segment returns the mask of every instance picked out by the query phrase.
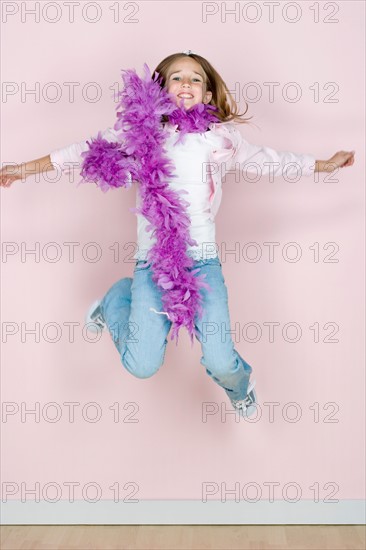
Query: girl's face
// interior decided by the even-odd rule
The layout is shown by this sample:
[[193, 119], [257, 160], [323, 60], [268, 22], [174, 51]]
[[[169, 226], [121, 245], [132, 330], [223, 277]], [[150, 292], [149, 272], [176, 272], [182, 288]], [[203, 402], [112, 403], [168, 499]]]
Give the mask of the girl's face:
[[209, 103], [212, 98], [212, 93], [206, 90], [206, 75], [201, 67], [194, 59], [187, 57], [180, 58], [169, 67], [165, 86], [168, 92], [174, 95], [177, 106], [187, 109], [198, 103]]

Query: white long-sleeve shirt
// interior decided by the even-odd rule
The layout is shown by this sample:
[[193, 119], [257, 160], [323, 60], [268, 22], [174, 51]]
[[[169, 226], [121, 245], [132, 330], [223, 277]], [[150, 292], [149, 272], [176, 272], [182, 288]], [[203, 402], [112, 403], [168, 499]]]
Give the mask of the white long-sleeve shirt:
[[[280, 153], [268, 147], [262, 147], [250, 144], [243, 139], [234, 123], [212, 123], [209, 130], [203, 133], [190, 133], [185, 135], [183, 143], [176, 143], [178, 137], [177, 126], [169, 123], [165, 126], [169, 133], [164, 147], [175, 168], [169, 186], [175, 190], [183, 189], [188, 193], [181, 196], [188, 203], [187, 212], [190, 219], [190, 235], [198, 244], [194, 246], [188, 246], [187, 253], [196, 260], [216, 257], [218, 249], [215, 238], [215, 217], [221, 201], [221, 177], [233, 166], [248, 167], [248, 172], [257, 172], [259, 166], [263, 175], [273, 170], [274, 175], [281, 175], [285, 166], [289, 175], [297, 173], [301, 168], [301, 174], [307, 176], [314, 172], [316, 158], [311, 155], [300, 155], [289, 152]], [[88, 150], [88, 144], [84, 141], [64, 148], [52, 151], [50, 155], [52, 164], [66, 173], [73, 169], [81, 169], [82, 160], [81, 153]], [[137, 250], [134, 256], [135, 260], [145, 260], [149, 249], [156, 242], [156, 238], [151, 231], [147, 233], [146, 228], [150, 223], [145, 217], [137, 212]], [[101, 133], [103, 138], [111, 142], [118, 141], [117, 132], [111, 127]], [[140, 207], [142, 203], [138, 184], [136, 196], [136, 206]]]

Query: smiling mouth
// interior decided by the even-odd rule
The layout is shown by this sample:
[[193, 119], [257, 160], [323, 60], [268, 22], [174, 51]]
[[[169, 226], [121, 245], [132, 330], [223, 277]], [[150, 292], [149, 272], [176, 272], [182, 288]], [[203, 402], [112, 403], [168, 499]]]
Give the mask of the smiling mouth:
[[188, 99], [193, 99], [193, 95], [189, 94], [181, 93], [183, 94], [179, 94], [178, 96], [179, 98]]

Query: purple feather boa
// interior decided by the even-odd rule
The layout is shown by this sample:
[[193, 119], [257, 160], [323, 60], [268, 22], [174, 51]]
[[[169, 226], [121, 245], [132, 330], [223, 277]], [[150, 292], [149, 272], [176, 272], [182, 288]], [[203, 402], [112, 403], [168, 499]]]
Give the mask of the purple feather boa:
[[123, 70], [124, 89], [118, 94], [121, 98], [117, 108], [122, 107], [122, 111], [117, 113], [117, 121], [114, 128], [119, 134], [120, 142], [111, 143], [101, 138], [100, 132], [89, 144], [89, 150], [82, 153], [83, 159], [81, 174], [84, 179], [80, 183], [89, 181], [94, 182], [105, 192], [112, 187], [131, 188], [132, 180], [139, 181], [143, 207], [132, 211], [142, 214], [150, 223], [148, 229], [156, 238], [156, 242], [148, 252], [147, 260], [151, 263], [153, 280], [162, 291], [162, 303], [166, 314], [172, 323], [171, 341], [175, 338], [178, 344], [179, 329], [183, 326], [187, 328], [193, 345], [195, 330], [195, 319], [196, 313], [201, 319], [203, 313], [201, 289], [213, 290], [203, 279], [205, 275], [196, 275], [199, 269], [192, 270], [194, 260], [187, 253], [187, 245], [193, 246], [199, 244], [191, 238], [189, 231], [190, 220], [185, 208], [189, 203], [180, 197], [180, 192], [169, 188], [169, 181], [173, 176], [174, 165], [165, 154], [164, 143], [168, 135], [161, 122], [162, 116], [166, 115], [171, 123], [179, 126], [180, 131], [177, 143], [181, 141], [187, 132], [205, 132], [211, 122], [217, 122], [218, 118], [212, 114], [216, 107], [200, 103], [185, 111], [184, 106], [177, 107], [171, 94], [161, 87], [158, 72], [151, 79], [149, 67], [144, 63], [144, 78], [140, 78], [134, 70]]

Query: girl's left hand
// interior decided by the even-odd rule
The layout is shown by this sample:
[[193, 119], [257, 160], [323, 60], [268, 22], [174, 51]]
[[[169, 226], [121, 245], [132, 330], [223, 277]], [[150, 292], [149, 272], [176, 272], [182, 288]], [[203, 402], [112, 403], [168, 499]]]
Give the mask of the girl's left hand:
[[344, 151], [339, 151], [328, 160], [327, 163], [329, 163], [331, 168], [331, 171], [335, 170], [337, 167], [341, 168], [350, 166], [354, 164], [354, 157], [355, 151], [348, 152]]

